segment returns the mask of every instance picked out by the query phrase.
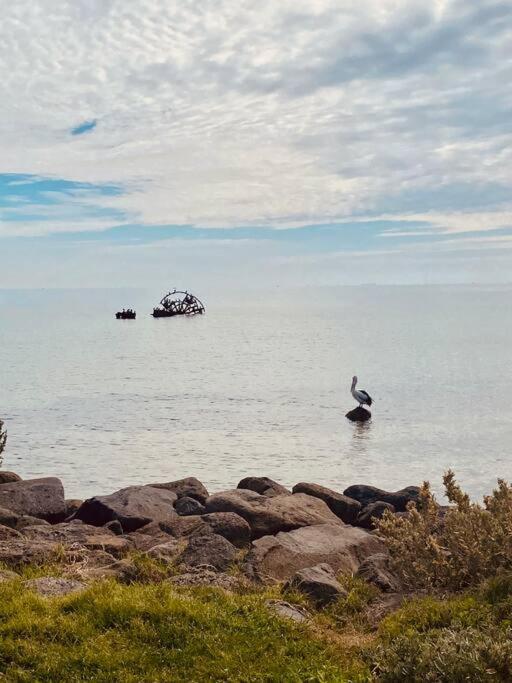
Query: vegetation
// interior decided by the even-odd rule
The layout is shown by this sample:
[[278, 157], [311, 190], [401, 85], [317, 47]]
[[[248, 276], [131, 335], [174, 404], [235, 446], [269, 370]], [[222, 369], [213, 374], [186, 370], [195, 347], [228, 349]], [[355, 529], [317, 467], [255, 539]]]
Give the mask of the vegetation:
[[350, 669], [344, 652], [304, 626], [274, 617], [265, 605], [264, 594], [234, 595], [211, 589], [178, 590], [168, 583], [121, 585], [113, 581], [98, 582], [85, 592], [58, 599], [44, 599], [23, 587], [19, 580], [3, 584], [0, 606], [0, 677], [21, 683], [65, 681], [71, 683], [81, 681], [137, 683], [187, 680], [192, 681], [294, 681], [343, 682], [368, 680], [368, 670], [361, 662], [359, 672]]
[[396, 516], [387, 512], [378, 523], [378, 528], [390, 550], [393, 566], [405, 585], [410, 588], [440, 588], [455, 590], [476, 585], [484, 579], [494, 575], [501, 569], [512, 569], [512, 488], [506, 481], [498, 480], [498, 488], [484, 499], [484, 506], [472, 502], [456, 483], [453, 472], [448, 471], [443, 478], [447, 498], [453, 506], [443, 512], [435, 499], [427, 482], [422, 485], [418, 510], [412, 504], [406, 516]]
[[512, 623], [511, 619], [512, 593], [512, 575], [507, 574], [493, 579], [476, 591], [451, 598], [436, 599], [432, 597], [411, 601], [381, 623], [377, 647], [371, 652], [371, 662], [376, 680], [386, 683], [412, 682], [459, 683], [470, 681], [477, 683], [488, 681], [512, 681]]
[[3, 455], [2, 455], [4, 451], [7, 439], [7, 434], [5, 430], [4, 429], [4, 423], [0, 418], [0, 466], [2, 463], [3, 459]]

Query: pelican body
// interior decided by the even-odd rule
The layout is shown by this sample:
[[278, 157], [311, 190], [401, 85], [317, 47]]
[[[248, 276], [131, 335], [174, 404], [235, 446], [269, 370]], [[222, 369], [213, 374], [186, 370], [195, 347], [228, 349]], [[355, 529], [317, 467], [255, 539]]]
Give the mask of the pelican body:
[[360, 407], [365, 404], [371, 407], [372, 403], [372, 399], [368, 393], [364, 390], [356, 389], [356, 387], [358, 380], [357, 376], [354, 376], [352, 380], [351, 393], [354, 398], [359, 404]]

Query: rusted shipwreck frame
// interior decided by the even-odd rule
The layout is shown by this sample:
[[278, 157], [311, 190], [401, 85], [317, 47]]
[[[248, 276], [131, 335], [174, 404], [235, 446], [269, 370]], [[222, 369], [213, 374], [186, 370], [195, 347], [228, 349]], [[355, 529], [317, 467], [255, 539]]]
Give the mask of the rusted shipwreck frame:
[[192, 294], [186, 291], [174, 290], [165, 295], [160, 302], [159, 306], [154, 308], [151, 315], [156, 318], [165, 317], [172, 317], [180, 315], [191, 316], [204, 314], [205, 310], [204, 306], [200, 300]]

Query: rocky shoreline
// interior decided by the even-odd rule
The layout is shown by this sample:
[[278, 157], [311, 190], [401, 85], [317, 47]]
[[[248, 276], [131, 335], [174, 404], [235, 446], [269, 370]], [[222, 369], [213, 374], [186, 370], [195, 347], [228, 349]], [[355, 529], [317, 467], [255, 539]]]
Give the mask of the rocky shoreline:
[[56, 477], [24, 480], [14, 473], [2, 471], [0, 475], [0, 563], [9, 569], [0, 571], [0, 578], [8, 579], [22, 565], [60, 563], [64, 570], [59, 578], [43, 580], [42, 590], [54, 594], [65, 593], [98, 578], [113, 577], [123, 582], [135, 581], [140, 569], [133, 556], [144, 557], [173, 568], [172, 581], [178, 584], [208, 584], [230, 589], [237, 585], [264, 584], [285, 582], [302, 590], [320, 604], [325, 604], [343, 593], [335, 574], [346, 573], [359, 575], [386, 592], [399, 591], [396, 579], [389, 571], [386, 546], [374, 530], [374, 520], [387, 510], [403, 515], [408, 504], [417, 501], [420, 488], [411, 486], [396, 492], [389, 492], [367, 485], [349, 486], [343, 493], [312, 483], [299, 482], [291, 490], [266, 477], [248, 477], [241, 480], [235, 489], [210, 494], [204, 485], [194, 477], [174, 481], [127, 487], [108, 495], [95, 496], [84, 501], [66, 499], [62, 482]]

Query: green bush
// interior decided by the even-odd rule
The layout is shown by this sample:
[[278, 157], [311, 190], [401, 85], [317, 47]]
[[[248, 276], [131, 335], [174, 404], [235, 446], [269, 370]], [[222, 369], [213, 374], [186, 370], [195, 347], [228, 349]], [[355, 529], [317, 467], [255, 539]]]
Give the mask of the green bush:
[[484, 499], [484, 507], [471, 501], [455, 482], [453, 471], [448, 471], [443, 478], [446, 494], [453, 507], [443, 511], [437, 503], [427, 481], [422, 486], [418, 508], [411, 505], [406, 516], [397, 516], [387, 512], [378, 523], [378, 530], [388, 545], [394, 569], [400, 576], [405, 586], [412, 588], [443, 588], [454, 590], [477, 585], [484, 579], [492, 576], [501, 569], [512, 569], [512, 488], [506, 481], [498, 480], [498, 488]]
[[463, 595], [441, 598], [428, 597], [409, 601], [397, 612], [389, 616], [381, 623], [378, 633], [378, 644], [371, 651], [369, 658], [376, 680], [384, 683], [415, 682], [451, 683], [497, 681], [509, 683], [512, 679], [512, 627], [511, 622], [512, 574], [503, 574], [488, 581], [479, 589]]

